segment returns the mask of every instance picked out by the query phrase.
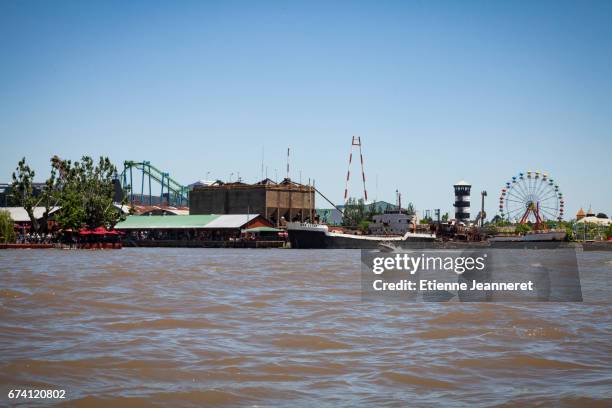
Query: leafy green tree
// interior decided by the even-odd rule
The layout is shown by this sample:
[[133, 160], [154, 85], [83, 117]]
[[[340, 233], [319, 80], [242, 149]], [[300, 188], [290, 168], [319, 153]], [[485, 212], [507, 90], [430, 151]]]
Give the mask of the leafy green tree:
[[606, 233], [606, 238], [608, 239], [612, 238], [612, 225], [610, 225], [607, 230]]
[[486, 235], [493, 236], [497, 234], [498, 233], [498, 229], [494, 224], [488, 223], [490, 224], [485, 225], [483, 229], [483, 231]]
[[44, 210], [39, 227], [42, 233], [48, 232], [48, 222], [51, 211], [59, 202], [59, 194], [56, 175], [56, 171], [52, 166], [50, 176], [46, 181], [41, 193], [39, 201], [37, 202], [37, 206], [43, 206]]
[[441, 221], [444, 222], [448, 222], [449, 218], [449, 216], [448, 212], [446, 213], [441, 217]]
[[344, 212], [343, 221], [342, 225], [348, 227], [354, 227], [358, 226], [362, 221], [367, 219], [367, 213], [365, 203], [363, 199], [356, 200], [355, 198], [349, 198], [344, 208]]
[[367, 206], [367, 219], [372, 220], [373, 216], [381, 214], [384, 212], [380, 205], [378, 205], [374, 202]]
[[14, 222], [10, 215], [8, 211], [4, 210], [0, 210], [0, 242], [5, 243], [10, 243], [15, 242], [16, 235], [14, 229]]
[[358, 228], [362, 233], [367, 233], [369, 229], [369, 226], [371, 221], [367, 220], [363, 220], [359, 223]]
[[[52, 168], [50, 177], [46, 180], [43, 188], [39, 195], [35, 196], [33, 187], [35, 171], [29, 167], [24, 156], [18, 163], [17, 167], [12, 175], [11, 195], [14, 203], [24, 208], [30, 218], [32, 233], [43, 233], [47, 232], [47, 223], [51, 210], [58, 202], [55, 170]], [[34, 209], [42, 205], [45, 209], [39, 223], [34, 213]]]
[[65, 230], [70, 229], [75, 231], [79, 229], [83, 226], [86, 215], [81, 196], [78, 192], [67, 188], [66, 190], [62, 191], [60, 203], [62, 207], [56, 214], [55, 218], [58, 224]]
[[406, 208], [407, 215], [412, 216], [416, 214], [416, 212], [413, 203], [409, 202]]
[[431, 217], [426, 217], [428, 216], [424, 217], [418, 222], [421, 224], [430, 224], [432, 221]]
[[498, 227], [510, 226], [511, 224], [510, 222], [506, 220], [498, 214], [492, 218], [491, 223]]
[[120, 221], [125, 219], [125, 215], [113, 205], [114, 189], [113, 180], [116, 176], [116, 168], [108, 158], [101, 157], [96, 165], [91, 157], [85, 156], [80, 161], [72, 163], [67, 160], [52, 159], [53, 166], [60, 174], [59, 183], [61, 187], [60, 203], [61, 207], [57, 219], [62, 227], [76, 229], [86, 226], [92, 228], [103, 226], [107, 228], [111, 228]]
[[33, 185], [35, 175], [35, 171], [29, 167], [29, 166], [26, 162], [25, 156], [18, 163], [17, 167], [12, 175], [11, 195], [15, 203], [24, 208], [30, 219], [32, 232], [37, 233], [39, 230], [39, 224], [34, 214], [34, 210], [38, 199], [34, 196]]

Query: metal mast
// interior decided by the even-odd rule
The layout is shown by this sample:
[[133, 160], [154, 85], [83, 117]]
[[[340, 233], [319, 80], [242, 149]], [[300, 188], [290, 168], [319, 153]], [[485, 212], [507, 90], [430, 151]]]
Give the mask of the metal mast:
[[362, 146], [361, 141], [359, 136], [353, 136], [351, 146], [348, 165], [344, 196], [345, 205], [348, 200], [348, 186], [350, 178], [350, 169], [352, 161], [353, 151], [353, 146], [358, 146], [361, 164], [362, 177], [363, 183], [364, 194], [364, 198], [367, 203], [368, 199], [366, 185], [365, 173], [364, 166], [364, 162], [362, 152]]

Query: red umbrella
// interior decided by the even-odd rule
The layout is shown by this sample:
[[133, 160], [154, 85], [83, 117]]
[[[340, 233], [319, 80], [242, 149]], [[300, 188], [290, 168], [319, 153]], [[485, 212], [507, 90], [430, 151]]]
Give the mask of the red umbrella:
[[94, 229], [91, 229], [83, 228], [79, 230], [79, 234], [84, 235], [119, 235], [120, 233], [119, 231], [113, 230], [108, 230], [104, 227], [98, 227]]
[[92, 232], [93, 235], [105, 235], [109, 232], [103, 227], [96, 227]]

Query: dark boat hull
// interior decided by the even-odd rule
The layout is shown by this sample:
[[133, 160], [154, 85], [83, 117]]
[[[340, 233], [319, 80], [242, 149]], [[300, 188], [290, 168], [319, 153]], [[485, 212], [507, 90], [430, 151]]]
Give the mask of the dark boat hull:
[[[390, 242], [408, 242], [406, 241], [392, 241], [386, 240], [383, 236], [378, 239], [373, 239], [357, 238], [345, 236], [331, 235], [326, 234], [325, 231], [293, 230], [288, 230], [289, 240], [291, 244], [291, 248], [298, 249], [377, 249], [380, 244]], [[409, 238], [409, 242], [432, 242], [434, 238], [430, 239]]]

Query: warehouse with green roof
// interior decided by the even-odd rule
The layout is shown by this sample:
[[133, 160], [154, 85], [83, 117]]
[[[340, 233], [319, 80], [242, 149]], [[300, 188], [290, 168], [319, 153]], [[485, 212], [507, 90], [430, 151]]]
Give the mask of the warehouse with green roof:
[[[186, 241], [190, 241], [194, 244], [188, 246], [223, 246], [217, 244], [237, 241], [245, 236], [265, 235], [271, 238], [280, 239], [279, 230], [274, 228], [271, 223], [259, 214], [208, 214], [204, 215], [183, 215], [175, 216], [171, 215], [129, 216], [123, 221], [116, 224], [115, 229], [123, 232], [126, 236], [125, 241], [134, 243], [140, 246], [159, 246], [152, 243], [160, 244], [160, 241], [181, 243], [181, 247]], [[203, 245], [207, 243], [212, 245]]]

